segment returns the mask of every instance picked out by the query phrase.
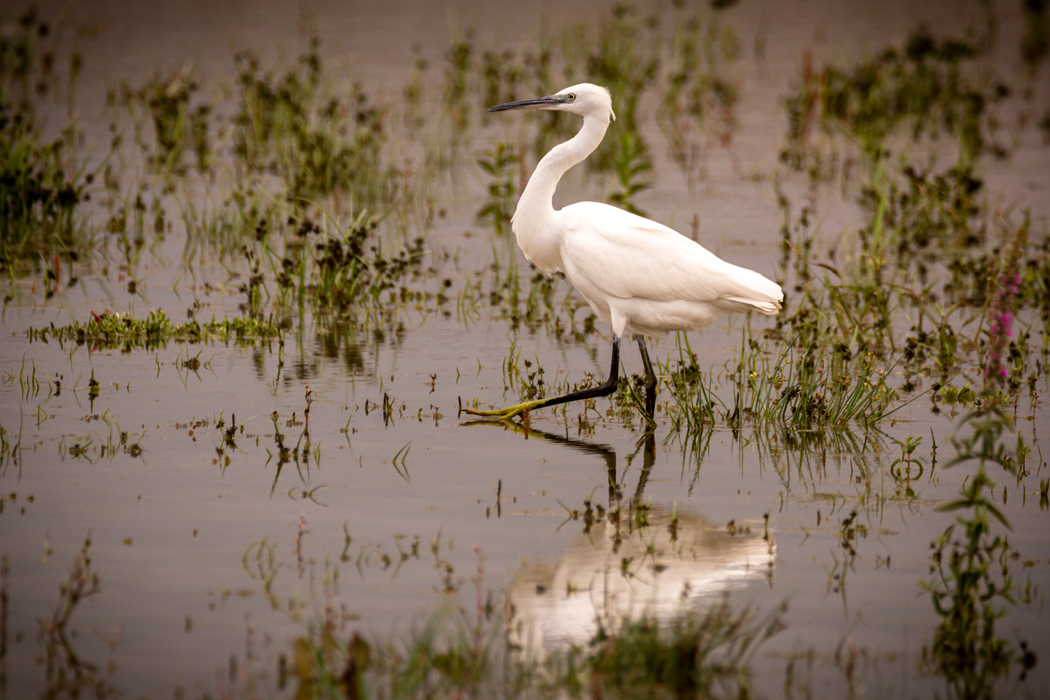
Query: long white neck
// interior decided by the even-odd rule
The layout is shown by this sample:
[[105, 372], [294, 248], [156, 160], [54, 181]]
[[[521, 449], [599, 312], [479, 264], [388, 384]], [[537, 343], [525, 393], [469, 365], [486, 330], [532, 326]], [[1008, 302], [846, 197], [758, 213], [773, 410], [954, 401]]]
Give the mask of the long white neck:
[[555, 147], [541, 159], [520, 198], [511, 224], [519, 245], [526, 257], [541, 269], [548, 272], [561, 270], [560, 257], [560, 237], [563, 233], [552, 225], [554, 216], [553, 197], [561, 177], [572, 167], [581, 162], [595, 150], [602, 140], [608, 128], [609, 122], [607, 118], [585, 116], [581, 129], [573, 138]]
[[584, 118], [583, 124], [579, 132], [572, 139], [554, 147], [541, 159], [523, 192], [518, 205], [518, 213], [522, 210], [537, 211], [542, 208], [553, 211], [552, 199], [559, 181], [568, 170], [585, 159], [595, 150], [602, 140], [608, 128], [608, 120], [589, 116]]

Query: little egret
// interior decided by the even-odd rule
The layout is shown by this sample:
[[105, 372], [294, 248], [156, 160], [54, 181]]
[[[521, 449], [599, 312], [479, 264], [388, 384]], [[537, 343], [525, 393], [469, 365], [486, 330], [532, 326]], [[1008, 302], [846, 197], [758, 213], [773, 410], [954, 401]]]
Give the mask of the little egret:
[[552, 201], [559, 179], [572, 167], [581, 162], [597, 148], [615, 115], [608, 89], [584, 82], [549, 96], [491, 106], [489, 112], [522, 109], [541, 109], [571, 112], [583, 117], [583, 126], [575, 137], [553, 148], [540, 161], [520, 197], [511, 226], [523, 255], [545, 273], [562, 272], [602, 321], [611, 324], [613, 335], [612, 360], [607, 381], [600, 386], [490, 411], [464, 409], [468, 414], [508, 419], [526, 411], [614, 393], [618, 380], [620, 340], [626, 332], [636, 336], [645, 372], [646, 410], [651, 418], [655, 410], [657, 382], [643, 338], [671, 331], [701, 329], [713, 323], [722, 312], [755, 311], [774, 316], [781, 308], [783, 293], [780, 286], [758, 273], [727, 263], [690, 239], [660, 224], [606, 204], [582, 201], [555, 211]]

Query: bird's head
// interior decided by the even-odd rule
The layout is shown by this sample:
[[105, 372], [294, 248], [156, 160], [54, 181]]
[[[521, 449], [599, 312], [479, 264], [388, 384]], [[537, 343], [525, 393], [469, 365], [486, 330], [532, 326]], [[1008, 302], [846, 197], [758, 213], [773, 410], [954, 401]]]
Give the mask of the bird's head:
[[604, 118], [609, 121], [615, 120], [610, 93], [606, 88], [588, 83], [582, 83], [564, 89], [549, 96], [501, 104], [488, 108], [488, 112], [522, 109], [538, 109], [567, 111], [586, 117]]

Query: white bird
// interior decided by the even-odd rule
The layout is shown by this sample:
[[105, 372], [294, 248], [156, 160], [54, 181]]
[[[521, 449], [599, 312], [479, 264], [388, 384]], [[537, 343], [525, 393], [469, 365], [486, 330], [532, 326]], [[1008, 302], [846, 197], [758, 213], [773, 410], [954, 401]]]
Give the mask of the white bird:
[[602, 321], [611, 324], [613, 335], [612, 362], [608, 380], [600, 386], [559, 396], [531, 401], [494, 411], [464, 410], [470, 414], [507, 419], [529, 410], [614, 393], [618, 380], [620, 339], [628, 332], [634, 335], [638, 343], [646, 375], [646, 410], [652, 418], [656, 403], [657, 383], [643, 338], [671, 331], [699, 330], [711, 324], [725, 311], [754, 311], [773, 316], [779, 311], [784, 297], [780, 286], [756, 272], [723, 261], [697, 243], [665, 226], [607, 204], [583, 201], [555, 211], [552, 201], [558, 182], [567, 171], [590, 155], [599, 145], [615, 115], [608, 89], [584, 82], [546, 97], [495, 105], [486, 111], [541, 109], [571, 112], [583, 117], [583, 126], [575, 137], [553, 148], [541, 159], [520, 198], [511, 225], [524, 256], [545, 273], [562, 272]]

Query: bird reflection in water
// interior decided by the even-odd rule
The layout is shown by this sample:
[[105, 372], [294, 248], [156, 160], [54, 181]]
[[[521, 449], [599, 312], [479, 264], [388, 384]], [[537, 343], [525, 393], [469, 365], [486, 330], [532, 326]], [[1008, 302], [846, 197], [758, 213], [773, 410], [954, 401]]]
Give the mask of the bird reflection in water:
[[519, 574], [509, 595], [506, 626], [511, 644], [532, 658], [541, 658], [545, 652], [588, 644], [601, 631], [619, 630], [625, 620], [649, 619], [666, 625], [682, 614], [700, 614], [724, 600], [730, 592], [771, 577], [776, 554], [775, 542], [761, 523], [754, 526], [717, 526], [701, 515], [643, 502], [643, 493], [655, 460], [655, 437], [650, 431], [640, 440], [634, 453], [627, 457], [623, 478], [640, 451], [643, 463], [632, 495], [627, 496], [617, 476], [617, 454], [611, 447], [545, 433], [532, 428], [530, 436], [600, 457], [608, 467], [608, 508], [589, 504], [582, 515], [584, 531], [554, 565], [535, 563]]

